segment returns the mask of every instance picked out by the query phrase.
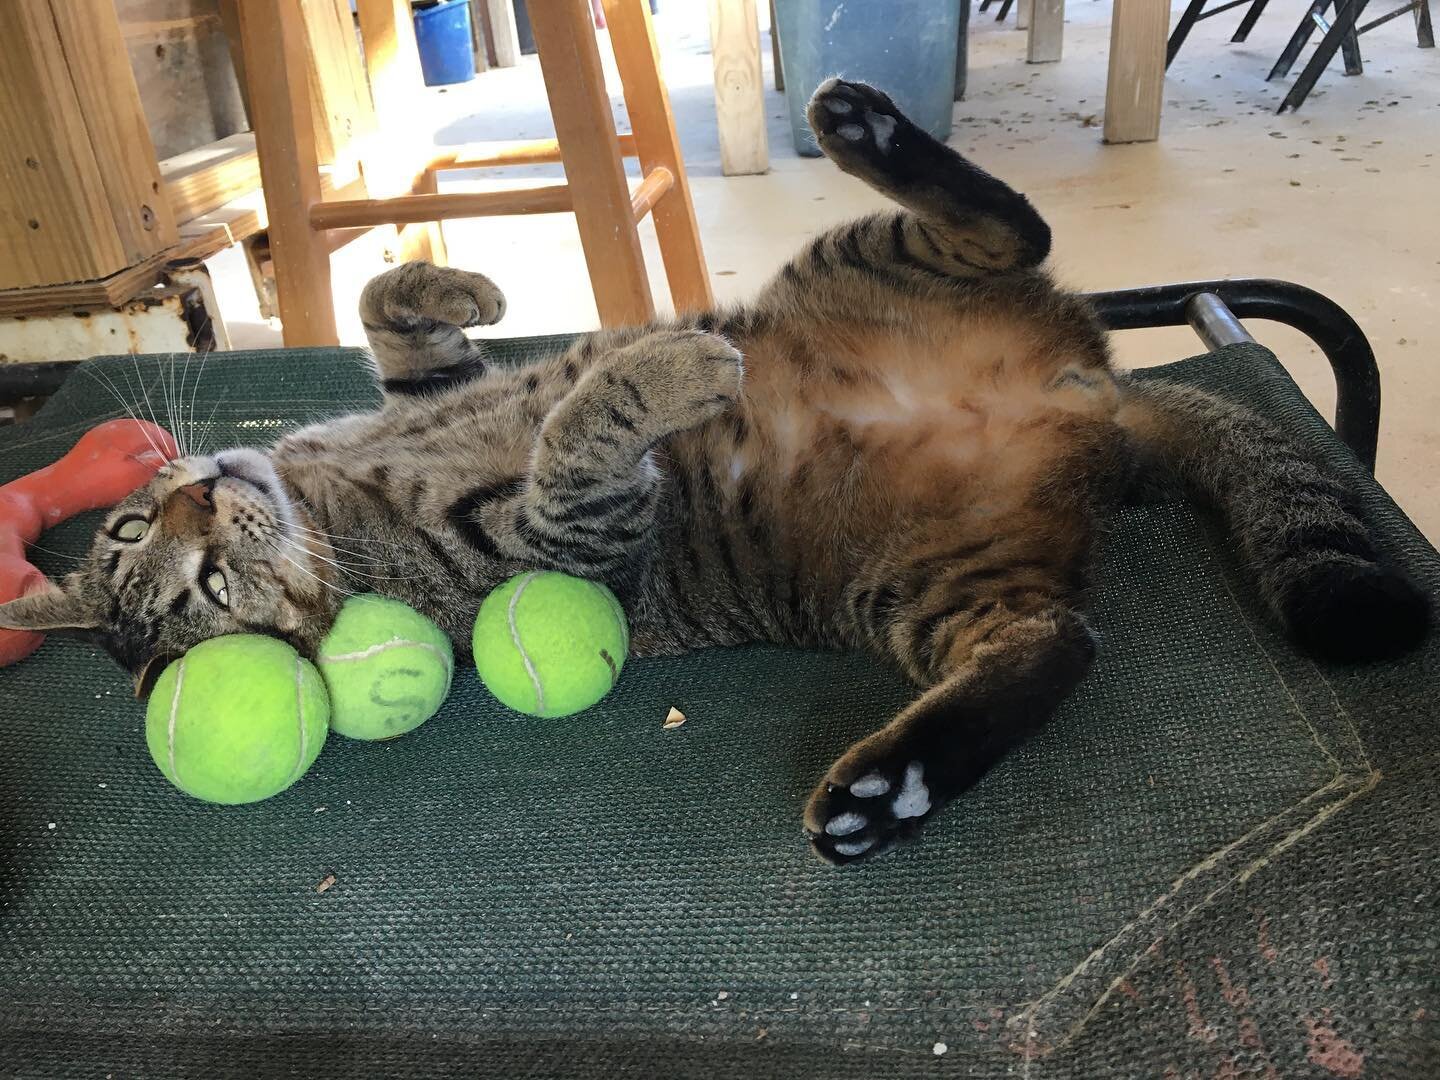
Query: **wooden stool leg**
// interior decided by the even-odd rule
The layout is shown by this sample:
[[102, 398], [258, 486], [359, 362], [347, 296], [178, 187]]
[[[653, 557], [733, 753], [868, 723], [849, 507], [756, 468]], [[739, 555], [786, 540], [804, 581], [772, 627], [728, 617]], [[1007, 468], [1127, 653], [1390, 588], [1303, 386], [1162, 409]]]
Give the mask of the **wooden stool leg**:
[[675, 178], [673, 186], [655, 206], [652, 213], [676, 312], [708, 310], [714, 303], [687, 176], [660, 67], [647, 0], [603, 0], [614, 52], [642, 170], [647, 173], [660, 166], [669, 170]]
[[613, 119], [587, 0], [549, 0], [529, 6], [530, 18], [573, 206], [601, 320], [606, 327], [645, 323], [655, 315]]
[[310, 228], [309, 210], [322, 196], [307, 77], [305, 38], [298, 4], [291, 0], [248, 0], [239, 10], [251, 112], [268, 215], [268, 230], [285, 344], [290, 347], [338, 345], [328, 246], [324, 237]]

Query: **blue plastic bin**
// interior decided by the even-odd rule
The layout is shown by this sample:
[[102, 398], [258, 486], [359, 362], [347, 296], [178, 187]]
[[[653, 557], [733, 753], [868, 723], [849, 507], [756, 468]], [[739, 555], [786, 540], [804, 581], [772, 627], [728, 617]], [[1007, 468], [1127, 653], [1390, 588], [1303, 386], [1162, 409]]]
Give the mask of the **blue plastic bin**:
[[911, 120], [942, 141], [950, 135], [956, 90], [957, 41], [960, 29], [960, 0], [775, 0], [786, 92], [795, 149], [804, 156], [819, 156], [819, 150], [805, 118], [805, 106], [817, 85], [833, 75], [873, 84], [888, 93]]
[[476, 74], [472, 40], [470, 3], [466, 0], [446, 0], [439, 5], [415, 10], [413, 17], [424, 82], [427, 86], [448, 85], [470, 81]]

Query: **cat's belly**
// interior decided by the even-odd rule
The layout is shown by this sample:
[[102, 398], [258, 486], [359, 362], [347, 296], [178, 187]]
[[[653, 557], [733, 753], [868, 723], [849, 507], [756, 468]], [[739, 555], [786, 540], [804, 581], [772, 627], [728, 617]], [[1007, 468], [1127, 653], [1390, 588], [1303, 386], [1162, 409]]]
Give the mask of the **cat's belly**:
[[960, 341], [889, 341], [828, 360], [805, 379], [761, 367], [746, 389], [747, 407], [757, 436], [736, 447], [728, 468], [732, 481], [759, 467], [842, 493], [860, 488], [903, 502], [923, 501], [951, 505], [978, 495], [1015, 494], [1028, 489], [1110, 430], [1119, 405], [1119, 391], [1109, 370], [1090, 359], [1047, 350], [1042, 354], [1014, 335], [973, 333]]

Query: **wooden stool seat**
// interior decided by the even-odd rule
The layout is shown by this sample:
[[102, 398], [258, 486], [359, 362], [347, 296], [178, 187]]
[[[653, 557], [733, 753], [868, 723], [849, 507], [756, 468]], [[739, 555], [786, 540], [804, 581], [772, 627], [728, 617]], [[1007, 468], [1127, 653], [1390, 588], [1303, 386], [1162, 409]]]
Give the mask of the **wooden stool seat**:
[[[606, 326], [643, 323], [656, 315], [636, 225], [652, 214], [674, 306], [679, 311], [708, 309], [713, 297], [646, 0], [602, 0], [633, 131], [616, 132], [588, 0], [531, 0], [529, 16], [557, 134], [555, 139], [435, 147], [422, 145], [412, 130], [420, 81], [408, 0], [359, 0], [358, 9], [379, 130], [358, 142], [364, 197], [324, 197], [306, 71], [301, 5], [334, 0], [249, 0], [239, 8], [251, 113], [269, 217], [269, 237], [285, 343], [290, 347], [337, 344], [329, 261], [334, 235], [384, 225], [417, 225], [464, 217], [567, 212], [575, 215], [601, 321]], [[567, 182], [496, 191], [438, 192], [436, 177], [441, 171], [561, 161]], [[410, 253], [443, 260], [443, 248], [434, 229], [427, 238], [412, 238]], [[643, 179], [632, 193], [622, 163], [625, 156], [639, 158]]]

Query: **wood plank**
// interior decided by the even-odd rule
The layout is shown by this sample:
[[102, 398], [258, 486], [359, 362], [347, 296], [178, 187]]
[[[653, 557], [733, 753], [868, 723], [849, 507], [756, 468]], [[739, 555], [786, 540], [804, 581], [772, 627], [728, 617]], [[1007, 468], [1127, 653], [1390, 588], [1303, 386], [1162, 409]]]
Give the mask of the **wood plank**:
[[124, 303], [160, 281], [166, 264], [179, 254], [177, 248], [161, 252], [138, 264], [99, 280], [0, 291], [0, 315], [9, 317], [72, 310], [83, 310], [114, 307]]
[[268, 227], [286, 346], [333, 345], [338, 341], [331, 284], [329, 249], [310, 227], [309, 212], [322, 198], [314, 114], [310, 100], [305, 25], [292, 0], [246, 0], [239, 11], [252, 109], [269, 220]]
[[[518, 32], [512, 0], [484, 0], [486, 11], [485, 25], [494, 66], [503, 68], [517, 66], [521, 56]], [[556, 0], [544, 0], [549, 4]]]
[[[439, 219], [425, 219], [424, 221], [398, 225], [397, 240], [401, 261], [423, 260], [438, 265], [448, 264], [448, 254]], [[438, 174], [432, 170], [424, 173], [412, 186], [412, 195], [439, 195]]]
[[31, 0], [0, 4], [0, 114], [6, 118], [6, 133], [0, 140], [0, 203], [11, 209], [0, 215], [0, 288], [16, 288], [104, 278], [143, 261], [177, 242], [173, 218], [160, 193], [159, 176], [115, 10], [108, 0]]
[[1033, 0], [1032, 15], [1028, 31], [1027, 48], [1027, 62], [1032, 63], [1058, 62], [1061, 58], [1064, 32], [1064, 0]]
[[[550, 106], [567, 177], [571, 186], [577, 223], [601, 321], [605, 326], [636, 325], [653, 319], [654, 310], [613, 119], [588, 4], [581, 0], [555, 0], [528, 8]], [[618, 61], [620, 49], [612, 19], [611, 26]], [[637, 121], [636, 137], [643, 150]], [[632, 121], [638, 120], [631, 104]]]
[[1163, 101], [1166, 43], [1169, 26], [1169, 5], [1167, 0], [1114, 0], [1103, 132], [1104, 142], [1111, 143], [1152, 141], [1158, 138]]
[[769, 170], [768, 145], [763, 94], [763, 75], [755, 0], [709, 0], [710, 29], [716, 108], [723, 173], [727, 175], [763, 174]]
[[692, 198], [666, 89], [663, 79], [647, 0], [603, 0], [612, 43], [642, 170], [647, 174], [663, 166], [675, 177], [673, 188], [655, 205], [652, 215], [675, 309], [680, 312], [706, 310], [714, 303]]
[[1025, 30], [1029, 28], [1032, 15], [1032, 7], [1035, 0], [1017, 0], [1016, 5], [1016, 29]]
[[229, 137], [163, 161], [159, 163], [166, 196], [177, 222], [185, 222], [214, 210], [261, 187], [259, 161], [253, 133], [248, 132]]
[[178, 242], [174, 216], [162, 194], [156, 155], [113, 0], [49, 0], [94, 153], [106, 179], [106, 188], [112, 216], [129, 264], [137, 263]]

